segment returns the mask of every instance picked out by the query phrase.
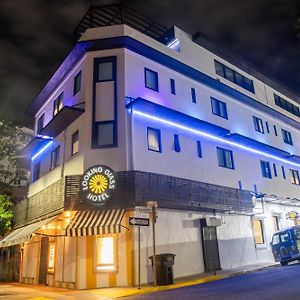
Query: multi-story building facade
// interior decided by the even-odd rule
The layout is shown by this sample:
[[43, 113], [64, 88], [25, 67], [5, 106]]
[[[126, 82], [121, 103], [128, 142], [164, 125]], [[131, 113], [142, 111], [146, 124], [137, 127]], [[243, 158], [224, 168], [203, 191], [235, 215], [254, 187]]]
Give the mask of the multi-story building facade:
[[[139, 15], [132, 19], [132, 11], [120, 12], [113, 6], [92, 9], [83, 19], [78, 28], [84, 32], [73, 49], [26, 111], [35, 118], [35, 131], [37, 135], [25, 150], [32, 159], [32, 179], [27, 198], [16, 207], [15, 230], [1, 242], [2, 248], [20, 244], [20, 281], [28, 283], [45, 283], [49, 285], [81, 289], [88, 288], [136, 285], [138, 278], [138, 228], [129, 224], [129, 217], [149, 217], [134, 210], [135, 206], [145, 206], [148, 201], [157, 202], [156, 253], [175, 253], [174, 277], [180, 277], [273, 260], [269, 244], [274, 231], [286, 226], [293, 225], [295, 221], [287, 218], [289, 212], [299, 212], [300, 195], [299, 190], [300, 147], [299, 98], [278, 84], [250, 68], [205, 46], [196, 35], [192, 36], [175, 27], [167, 30], [158, 25], [149, 26]], [[141, 283], [150, 283], [153, 279], [150, 259], [153, 243], [151, 229], [146, 226], [141, 228]], [[100, 20], [114, 13], [113, 24]]]

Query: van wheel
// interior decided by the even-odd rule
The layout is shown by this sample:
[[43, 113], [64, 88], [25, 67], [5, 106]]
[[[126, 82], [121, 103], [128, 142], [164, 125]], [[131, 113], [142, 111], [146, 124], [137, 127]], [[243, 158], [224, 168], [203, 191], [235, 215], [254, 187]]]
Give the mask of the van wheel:
[[288, 262], [284, 262], [282, 261], [280, 262], [281, 266], [285, 266], [289, 263]]

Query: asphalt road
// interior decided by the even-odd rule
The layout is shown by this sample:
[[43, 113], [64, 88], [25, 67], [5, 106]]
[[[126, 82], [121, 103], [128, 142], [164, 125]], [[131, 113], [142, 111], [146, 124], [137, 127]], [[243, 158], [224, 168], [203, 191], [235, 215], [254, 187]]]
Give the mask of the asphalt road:
[[261, 271], [255, 272], [211, 282], [173, 290], [170, 290], [126, 298], [128, 300], [181, 300], [200, 300], [204, 299], [207, 300], [263, 300], [268, 299], [277, 300], [300, 300], [300, 264], [295, 264], [282, 267], [281, 266], [265, 269]]

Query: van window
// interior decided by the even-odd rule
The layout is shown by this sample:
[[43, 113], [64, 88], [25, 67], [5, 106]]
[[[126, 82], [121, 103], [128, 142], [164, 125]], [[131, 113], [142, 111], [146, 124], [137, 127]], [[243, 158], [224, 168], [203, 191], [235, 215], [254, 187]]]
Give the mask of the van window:
[[289, 236], [288, 232], [283, 232], [285, 233], [280, 234], [280, 239], [282, 243], [288, 241], [289, 240]]
[[273, 237], [272, 241], [272, 245], [276, 245], [280, 243], [279, 235], [277, 234], [276, 233]]
[[297, 240], [300, 240], [300, 229], [296, 229], [294, 230], [295, 234]]

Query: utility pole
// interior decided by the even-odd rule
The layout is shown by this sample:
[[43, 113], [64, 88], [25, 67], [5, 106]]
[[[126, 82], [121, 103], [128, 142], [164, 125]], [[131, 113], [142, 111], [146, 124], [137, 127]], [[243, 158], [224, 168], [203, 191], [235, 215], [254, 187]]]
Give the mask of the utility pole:
[[157, 284], [156, 271], [156, 242], [155, 229], [155, 225], [157, 217], [156, 214], [157, 202], [153, 201], [148, 201], [147, 204], [148, 207], [151, 207], [152, 210], [151, 215], [152, 228], [153, 244], [153, 274], [154, 286], [158, 285]]

